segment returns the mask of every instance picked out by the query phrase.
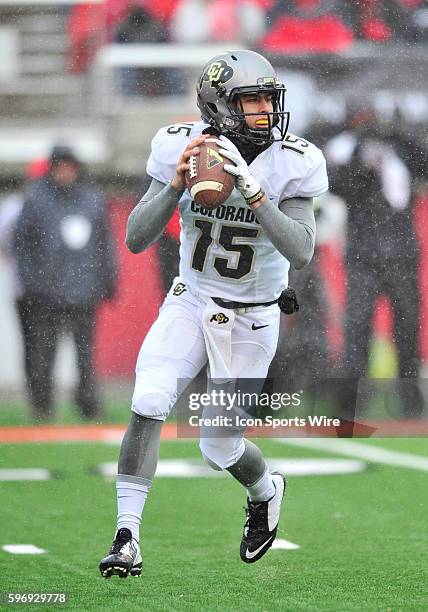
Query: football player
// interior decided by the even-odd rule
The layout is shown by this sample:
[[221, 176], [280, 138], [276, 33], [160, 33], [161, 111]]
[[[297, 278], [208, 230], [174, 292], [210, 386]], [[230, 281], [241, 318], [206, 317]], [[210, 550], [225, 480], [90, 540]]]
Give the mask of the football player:
[[[131, 420], [121, 446], [116, 484], [118, 509], [116, 534], [110, 552], [100, 561], [102, 577], [140, 575], [142, 564], [139, 543], [139, 530], [142, 513], [156, 470], [162, 424], [185, 386], [208, 364], [211, 379], [264, 379], [277, 347], [280, 315], [278, 300], [286, 288], [289, 267], [302, 268], [310, 262], [314, 248], [315, 225], [312, 198], [326, 191], [328, 186], [324, 156], [314, 145], [287, 132], [288, 114], [284, 107], [285, 89], [270, 63], [262, 56], [248, 49], [216, 55], [204, 68], [197, 84], [197, 102], [203, 121], [173, 125], [160, 129], [153, 140], [147, 170], [152, 180], [149, 188], [130, 215], [127, 228], [126, 244], [133, 253], [139, 253], [155, 242], [178, 206], [181, 221], [180, 276], [176, 278], [155, 322], [143, 342], [137, 363]], [[240, 548], [241, 559], [248, 564], [259, 560], [271, 546], [276, 535], [285, 483], [282, 475], [271, 473], [258, 447], [237, 430], [236, 435], [214, 436], [202, 431], [200, 447], [204, 461], [215, 470], [227, 470], [247, 492], [247, 516]], [[235, 177], [235, 188], [226, 203], [211, 212], [197, 206], [186, 189], [185, 176], [191, 155], [197, 155], [202, 141], [214, 134], [221, 144], [220, 154], [229, 160], [224, 169]]]

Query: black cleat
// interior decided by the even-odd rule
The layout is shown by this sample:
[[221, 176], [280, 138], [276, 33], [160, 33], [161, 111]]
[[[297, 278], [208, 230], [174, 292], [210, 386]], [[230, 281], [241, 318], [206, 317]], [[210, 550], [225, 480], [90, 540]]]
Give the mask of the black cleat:
[[242, 560], [246, 563], [253, 563], [257, 561], [267, 552], [274, 542], [276, 535], [279, 521], [281, 505], [285, 490], [286, 484], [285, 478], [279, 474], [271, 474], [276, 490], [274, 495], [269, 501], [253, 502], [247, 499], [246, 515], [247, 519], [244, 528], [240, 549], [240, 555]]
[[127, 528], [120, 528], [117, 532], [108, 555], [100, 561], [99, 567], [102, 577], [109, 578], [114, 575], [118, 575], [121, 579], [130, 576], [140, 576], [142, 569], [142, 561], [138, 542], [132, 538], [131, 531]]

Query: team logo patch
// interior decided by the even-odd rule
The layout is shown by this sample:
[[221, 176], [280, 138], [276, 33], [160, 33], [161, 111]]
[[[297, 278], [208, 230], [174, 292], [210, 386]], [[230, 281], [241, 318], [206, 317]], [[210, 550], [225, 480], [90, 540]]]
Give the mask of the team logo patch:
[[211, 63], [206, 69], [203, 76], [203, 81], [207, 81], [211, 82], [211, 86], [217, 88], [221, 84], [225, 83], [233, 77], [234, 71], [232, 67], [227, 64], [224, 60], [220, 60]]
[[209, 147], [207, 149], [207, 168], [210, 169], [223, 162], [223, 158], [218, 152], [213, 149]]
[[227, 317], [224, 313], [220, 312], [215, 314], [211, 317], [210, 322], [215, 322], [219, 324], [224, 324], [228, 322], [229, 321], [229, 317]]
[[179, 296], [185, 292], [187, 290], [185, 284], [180, 282], [176, 284], [172, 292], [174, 296]]

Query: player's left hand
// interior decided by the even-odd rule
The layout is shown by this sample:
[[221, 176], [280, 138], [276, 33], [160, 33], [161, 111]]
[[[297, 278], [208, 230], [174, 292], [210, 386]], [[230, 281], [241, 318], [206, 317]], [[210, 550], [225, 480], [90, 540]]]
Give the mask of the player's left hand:
[[218, 138], [222, 146], [219, 153], [233, 162], [233, 164], [224, 164], [224, 170], [236, 177], [236, 186], [247, 202], [247, 204], [252, 204], [259, 200], [265, 195], [259, 183], [252, 175], [246, 162], [236, 146], [226, 137], [222, 135]]
[[206, 134], [202, 134], [187, 144], [178, 161], [176, 169], [176, 174], [170, 184], [178, 191], [186, 189], [185, 176], [186, 171], [189, 170], [189, 160], [192, 155], [199, 155], [200, 151], [199, 146], [210, 136]]

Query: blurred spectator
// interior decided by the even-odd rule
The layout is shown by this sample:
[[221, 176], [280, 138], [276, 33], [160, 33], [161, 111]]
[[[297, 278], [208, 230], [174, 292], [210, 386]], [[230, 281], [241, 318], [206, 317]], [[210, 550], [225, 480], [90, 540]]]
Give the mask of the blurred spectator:
[[14, 227], [21, 212], [27, 190], [29, 189], [31, 182], [39, 179], [47, 174], [49, 167], [49, 161], [42, 158], [29, 163], [25, 170], [25, 175], [29, 185], [22, 190], [14, 191], [1, 199], [0, 204], [0, 249], [5, 256], [9, 257], [13, 255], [12, 248], [12, 239]]
[[350, 3], [337, 0], [277, 0], [268, 12], [266, 18], [268, 25], [268, 31], [260, 43], [264, 50], [274, 53], [296, 53], [308, 52], [329, 53], [343, 51], [351, 45], [354, 39], [354, 34], [352, 28], [352, 11], [350, 7]]
[[[184, 93], [185, 85], [181, 71], [173, 68], [151, 68], [147, 67], [141, 68], [127, 67], [121, 69], [123, 90], [126, 95], [149, 96], [165, 95], [172, 92], [176, 94]], [[165, 43], [169, 40], [168, 32], [159, 20], [153, 17], [150, 11], [137, 3], [132, 5], [129, 13], [124, 21], [118, 27], [115, 38], [116, 42], [126, 44]]]
[[355, 13], [356, 32], [359, 37], [374, 42], [384, 42], [396, 40], [402, 40], [413, 41], [426, 39], [428, 23], [428, 11], [423, 0], [361, 0], [354, 5]]
[[133, 4], [125, 18], [120, 24], [116, 32], [116, 41], [124, 44], [135, 43], [166, 42], [168, 38], [168, 34], [161, 22], [154, 18], [147, 9], [137, 4]]
[[181, 0], [172, 17], [170, 25], [171, 38], [176, 42], [186, 44], [212, 42], [235, 42], [244, 41], [247, 46], [255, 43], [263, 35], [265, 27], [264, 10], [260, 4], [255, 0]]
[[[152, 16], [148, 10], [134, 3], [125, 19], [119, 26], [116, 32], [115, 38], [115, 42], [125, 44], [164, 43], [168, 41], [168, 33], [161, 23]], [[121, 69], [122, 82], [124, 95], [135, 95], [154, 96], [164, 94], [168, 92], [168, 69], [162, 68], [142, 68], [126, 67]]]
[[384, 0], [362, 0], [354, 5], [355, 14], [355, 23], [354, 27], [358, 37], [374, 42], [382, 43], [390, 40], [392, 36], [391, 28], [386, 19], [386, 9]]
[[[346, 316], [344, 373], [347, 378], [356, 380], [367, 375], [374, 303], [379, 296], [386, 293], [390, 300], [394, 317], [394, 337], [399, 363], [399, 386], [403, 415], [418, 416], [423, 409], [423, 400], [416, 382], [419, 372], [418, 334], [419, 330], [419, 293], [417, 277], [418, 263], [418, 247], [413, 226], [412, 204], [414, 179], [393, 143], [377, 126], [373, 112], [365, 107], [350, 114], [346, 129], [330, 141], [325, 149], [330, 165], [330, 180], [331, 190], [341, 196], [348, 205], [346, 264], [348, 280], [347, 312]], [[356, 403], [356, 389], [349, 384], [347, 397], [341, 399], [349, 406]]]
[[[408, 167], [412, 176], [412, 183], [413, 191], [422, 191], [426, 193], [428, 186], [428, 179], [426, 174], [426, 170], [428, 162], [428, 145], [424, 128], [410, 131], [409, 126], [406, 122], [402, 113], [397, 109], [392, 118], [391, 123], [386, 132], [385, 137], [393, 146]], [[414, 132], [418, 132], [418, 137], [415, 136]]]
[[106, 215], [104, 197], [99, 190], [84, 179], [82, 166], [69, 147], [57, 146], [52, 150], [48, 174], [32, 185], [25, 197], [21, 213], [14, 228], [13, 251], [16, 262], [20, 294], [17, 304], [24, 339], [27, 382], [32, 408], [32, 416], [35, 421], [43, 420], [53, 415], [52, 396], [52, 370], [60, 332], [64, 329], [71, 331], [76, 345], [79, 374], [79, 382], [75, 400], [82, 416], [92, 418], [100, 415], [100, 404], [92, 362], [93, 334], [97, 304], [104, 298], [111, 299], [114, 295], [116, 275], [116, 263]]
[[87, 69], [99, 48], [113, 40], [118, 26], [127, 16], [132, 6], [142, 7], [169, 32], [173, 41], [185, 43], [245, 41], [246, 45], [258, 44], [267, 51], [274, 53], [339, 52], [349, 47], [356, 38], [381, 43], [397, 40], [412, 41], [426, 41], [428, 37], [428, 9], [426, 0], [363, 0], [344, 2], [337, 0], [163, 0], [157, 3], [146, 0], [107, 0], [99, 3], [78, 3], [70, 9], [69, 25], [70, 69], [74, 72], [81, 72]]
[[17, 262], [13, 250], [13, 235], [17, 221], [21, 213], [24, 202], [31, 188], [32, 182], [41, 178], [47, 174], [49, 167], [48, 159], [40, 158], [28, 164], [25, 170], [25, 176], [28, 182], [21, 190], [10, 193], [0, 201], [0, 253], [8, 259], [11, 267], [12, 295], [17, 313], [23, 342], [24, 356], [24, 368], [28, 378], [29, 368], [29, 357], [31, 353], [31, 348], [28, 340], [31, 336], [31, 331], [30, 322], [26, 314], [26, 299], [23, 293], [17, 270]]
[[326, 248], [331, 244], [337, 244], [343, 240], [346, 217], [346, 209], [342, 200], [330, 193], [315, 199], [316, 241], [313, 259], [307, 267], [297, 271], [291, 268], [289, 284], [296, 290], [300, 307], [299, 311], [291, 316], [281, 315], [280, 337], [277, 352], [270, 366], [268, 378], [281, 379], [284, 389], [303, 389], [318, 398], [322, 382], [326, 375], [331, 372], [334, 362], [333, 350], [328, 346], [327, 330], [334, 307], [322, 271], [322, 262]]
[[113, 41], [117, 26], [127, 17], [131, 6], [140, 6], [148, 10], [153, 17], [167, 27], [170, 18], [179, 0], [163, 0], [159, 2], [152, 2], [148, 0], [105, 0], [104, 2], [94, 3], [80, 3], [71, 7], [68, 26], [70, 54], [70, 68], [72, 72], [82, 72], [86, 70], [94, 58], [96, 53], [101, 46]]

